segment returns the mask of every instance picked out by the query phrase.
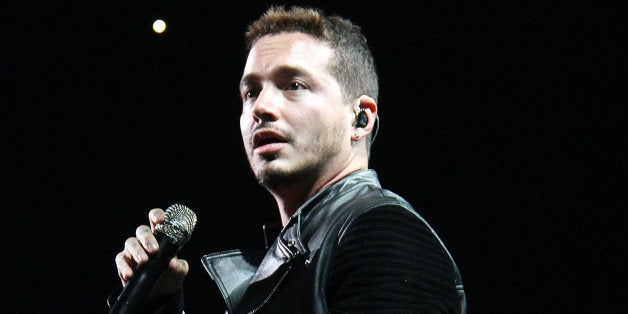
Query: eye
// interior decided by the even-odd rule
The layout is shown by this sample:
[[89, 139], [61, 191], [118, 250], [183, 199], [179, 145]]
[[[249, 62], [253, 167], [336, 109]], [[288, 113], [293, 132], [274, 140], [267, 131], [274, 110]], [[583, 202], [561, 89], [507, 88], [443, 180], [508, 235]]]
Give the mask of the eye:
[[285, 89], [288, 90], [292, 90], [296, 91], [297, 90], [303, 90], [307, 89], [305, 85], [305, 84], [302, 83], [297, 81], [293, 81], [289, 83], [288, 84]]
[[246, 100], [253, 98], [255, 98], [259, 95], [259, 91], [255, 89], [247, 89], [243, 91], [243, 99]]

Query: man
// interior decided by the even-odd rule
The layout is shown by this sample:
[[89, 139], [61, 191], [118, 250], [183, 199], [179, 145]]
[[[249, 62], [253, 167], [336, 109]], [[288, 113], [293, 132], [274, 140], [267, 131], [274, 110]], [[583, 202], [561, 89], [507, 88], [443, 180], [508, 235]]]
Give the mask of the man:
[[[458, 313], [467, 311], [460, 275], [453, 260], [432, 229], [403, 198], [381, 188], [374, 171], [368, 169], [369, 150], [377, 120], [377, 104], [378, 84], [373, 59], [360, 28], [339, 17], [328, 17], [318, 10], [295, 7], [289, 10], [272, 8], [250, 26], [246, 35], [249, 52], [240, 85], [242, 108], [240, 124], [246, 154], [255, 177], [276, 199], [283, 228], [270, 247], [262, 251], [230, 251], [205, 256], [202, 261], [224, 295], [228, 313], [265, 312], [269, 313], [288, 312], [368, 312], [397, 311]], [[163, 210], [155, 209], [149, 213], [150, 227], [141, 225], [116, 258], [119, 275], [124, 285], [132, 276], [134, 267], [147, 261], [148, 254], [159, 250], [151, 230], [163, 219]], [[189, 267], [186, 261], [174, 257], [148, 303], [149, 308], [161, 308], [161, 312], [182, 310], [181, 286]]]

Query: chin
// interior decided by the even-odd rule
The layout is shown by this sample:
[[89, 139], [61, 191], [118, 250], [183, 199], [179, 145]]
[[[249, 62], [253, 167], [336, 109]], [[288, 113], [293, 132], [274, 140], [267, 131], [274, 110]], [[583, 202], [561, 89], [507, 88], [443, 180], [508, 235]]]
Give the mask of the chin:
[[263, 168], [256, 173], [256, 179], [258, 180], [259, 184], [267, 188], [275, 188], [281, 186], [288, 185], [296, 181], [295, 175], [291, 172], [283, 169], [279, 169], [267, 167], [261, 167]]
[[260, 168], [256, 173], [256, 177], [260, 185], [261, 185], [269, 189], [273, 189], [294, 184], [298, 182], [301, 182], [315, 175], [315, 169], [309, 168], [295, 168], [291, 169], [279, 167], [271, 167], [269, 164]]

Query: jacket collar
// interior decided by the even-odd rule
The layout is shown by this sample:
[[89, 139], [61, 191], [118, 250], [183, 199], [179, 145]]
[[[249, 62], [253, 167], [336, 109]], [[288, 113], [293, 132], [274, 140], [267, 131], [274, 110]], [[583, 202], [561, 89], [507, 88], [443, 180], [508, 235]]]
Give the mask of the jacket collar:
[[291, 262], [297, 258], [310, 258], [319, 248], [325, 232], [321, 227], [325, 221], [328, 221], [340, 204], [345, 204], [354, 199], [357, 193], [364, 188], [379, 188], [380, 186], [375, 170], [361, 170], [352, 173], [330, 186], [320, 191], [299, 207], [279, 234], [275, 241], [270, 247], [263, 262], [252, 279], [252, 283], [264, 280], [273, 274], [283, 265]]
[[291, 255], [307, 255], [312, 251], [317, 250], [321, 241], [311, 241], [314, 234], [319, 231], [321, 224], [338, 208], [333, 204], [344, 204], [356, 196], [356, 193], [366, 187], [381, 188], [375, 170], [366, 169], [353, 172], [332, 185], [320, 191], [308, 200], [295, 212], [279, 235], [278, 240], [278, 247], [281, 247], [281, 251], [290, 251], [286, 257], [289, 259]]

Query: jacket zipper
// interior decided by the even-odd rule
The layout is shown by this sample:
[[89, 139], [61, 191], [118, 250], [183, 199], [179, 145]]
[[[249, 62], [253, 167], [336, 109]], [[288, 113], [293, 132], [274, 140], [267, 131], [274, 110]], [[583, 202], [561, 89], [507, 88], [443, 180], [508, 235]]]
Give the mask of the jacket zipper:
[[279, 287], [286, 277], [291, 270], [292, 268], [292, 264], [289, 264], [277, 283], [270, 292], [264, 300], [255, 308], [248, 312], [248, 314], [253, 314], [260, 310], [263, 306], [267, 304], [267, 303]]

